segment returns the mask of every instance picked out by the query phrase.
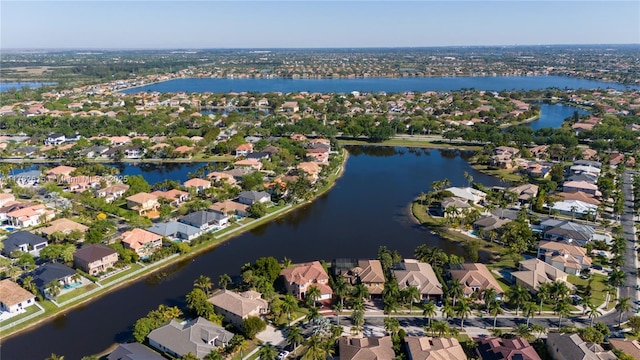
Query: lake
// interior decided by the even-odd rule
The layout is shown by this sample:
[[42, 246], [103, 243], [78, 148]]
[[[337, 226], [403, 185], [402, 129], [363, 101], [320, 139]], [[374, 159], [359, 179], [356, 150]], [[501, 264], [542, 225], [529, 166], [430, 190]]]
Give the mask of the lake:
[[23, 87], [36, 88], [43, 86], [50, 85], [55, 85], [55, 83], [51, 83], [49, 82], [45, 83], [41, 82], [0, 82], [0, 92], [4, 92], [9, 90], [11, 89], [22, 90]]
[[156, 91], [161, 93], [174, 92], [200, 93], [205, 92], [223, 93], [232, 92], [281, 92], [286, 93], [295, 92], [348, 93], [354, 91], [379, 92], [395, 93], [409, 91], [450, 91], [464, 89], [473, 89], [493, 91], [510, 90], [536, 90], [548, 88], [571, 89], [611, 88], [620, 89], [631, 88], [624, 85], [598, 81], [575, 78], [555, 76], [534, 76], [528, 77], [507, 76], [503, 77], [480, 77], [382, 78], [334, 79], [223, 79], [201, 78], [185, 78], [172, 80], [124, 90], [121, 92], [128, 93], [135, 93], [143, 91], [152, 92]]
[[471, 154], [455, 150], [415, 149], [370, 146], [366, 147], [349, 147], [350, 154], [344, 174], [337, 182], [333, 189], [313, 202], [288, 214], [277, 220], [243, 234], [193, 259], [181, 262], [162, 271], [164, 278], [153, 274], [46, 323], [35, 329], [3, 341], [0, 350], [3, 360], [43, 359], [52, 353], [63, 354], [67, 360], [101, 352], [115, 342], [131, 340], [130, 330], [135, 321], [160, 304], [184, 306], [184, 297], [192, 288], [193, 281], [201, 274], [209, 276], [215, 284], [222, 273], [237, 276], [242, 265], [262, 256], [287, 257], [296, 262], [324, 259], [328, 261], [337, 257], [362, 258], [374, 258], [380, 245], [397, 250], [405, 257], [412, 257], [414, 248], [423, 243], [443, 248], [445, 252], [461, 254], [462, 250], [457, 245], [442, 239], [419, 226], [411, 219], [408, 206], [420, 192], [428, 191], [432, 182], [447, 177], [453, 186], [466, 186], [465, 171], [487, 186], [500, 185], [499, 180], [471, 169], [466, 159]]
[[565, 105], [560, 103], [556, 104], [540, 103], [540, 116], [538, 119], [527, 124], [535, 130], [546, 127], [551, 128], [556, 128], [560, 127], [566, 118], [573, 116], [576, 111], [581, 115], [589, 114], [589, 112], [583, 109], [577, 107]]

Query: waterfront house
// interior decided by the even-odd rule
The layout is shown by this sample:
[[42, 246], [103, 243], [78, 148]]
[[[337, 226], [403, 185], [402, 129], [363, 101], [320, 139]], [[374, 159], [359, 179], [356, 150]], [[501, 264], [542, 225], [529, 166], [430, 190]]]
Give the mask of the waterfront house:
[[202, 230], [196, 227], [191, 226], [177, 221], [169, 221], [171, 222], [159, 223], [155, 223], [150, 227], [146, 229], [147, 231], [158, 235], [162, 237], [165, 237], [172, 241], [184, 241], [189, 242], [194, 239], [202, 235]]
[[201, 210], [193, 212], [178, 219], [178, 221], [191, 226], [198, 228], [204, 232], [217, 228], [227, 226], [229, 222], [229, 217], [225, 214], [209, 211]]
[[70, 176], [71, 178], [71, 173], [77, 168], [68, 166], [60, 165], [49, 170], [45, 173], [47, 181], [55, 181], [62, 182], [67, 181]]
[[488, 289], [493, 289], [498, 296], [503, 293], [502, 287], [500, 285], [485, 265], [481, 263], [464, 263], [466, 264], [451, 265], [451, 269], [449, 272], [451, 277], [458, 280], [461, 283], [464, 296], [470, 296], [473, 294], [481, 294]]
[[393, 270], [393, 274], [401, 290], [411, 286], [418, 288], [422, 299], [440, 298], [443, 294], [442, 285], [437, 278], [430, 264], [424, 263], [414, 259], [405, 259], [399, 264], [397, 269]]
[[579, 334], [573, 333], [555, 333], [549, 332], [547, 339], [547, 350], [552, 359], [557, 360], [615, 360], [618, 358], [610, 351], [605, 351], [600, 345], [593, 343], [587, 343], [581, 338]]
[[90, 244], [79, 249], [74, 253], [73, 258], [74, 267], [78, 268], [91, 275], [96, 275], [102, 272], [104, 272], [113, 267], [118, 260], [118, 253], [113, 249], [101, 244]]
[[467, 360], [467, 357], [462, 347], [456, 338], [436, 337], [420, 336], [406, 336], [404, 339], [407, 351], [409, 356], [409, 360]]
[[296, 166], [299, 172], [303, 172], [304, 174], [308, 175], [308, 178], [311, 183], [315, 183], [319, 178], [321, 170], [323, 169], [321, 167], [318, 163], [314, 162], [302, 162]]
[[187, 192], [175, 189], [173, 189], [166, 191], [155, 191], [151, 193], [151, 194], [169, 201], [171, 205], [176, 207], [188, 200], [189, 200], [190, 196]]
[[250, 169], [258, 171], [262, 169], [263, 164], [259, 161], [254, 159], [244, 159], [234, 162], [233, 164], [236, 169], [241, 168], [246, 169]]
[[464, 209], [471, 209], [472, 207], [465, 199], [456, 197], [446, 197], [441, 200], [440, 205], [440, 210], [442, 215], [446, 217], [453, 217], [460, 216], [460, 213], [450, 212], [447, 211], [448, 208], [454, 209], [458, 212]]
[[543, 260], [547, 263], [569, 274], [577, 275], [582, 270], [590, 267], [592, 263], [592, 259], [587, 255], [587, 251], [585, 248], [575, 245], [575, 241], [567, 240], [559, 242], [551, 241], [540, 241], [538, 251], [537, 258]]
[[105, 358], [108, 360], [166, 360], [161, 355], [147, 347], [141, 344], [133, 342], [135, 343], [128, 343], [120, 344]]
[[141, 258], [145, 258], [152, 254], [156, 250], [162, 247], [162, 236], [152, 232], [137, 228], [132, 229], [132, 230], [124, 232], [121, 236], [121, 240], [125, 248], [133, 250]]
[[184, 182], [183, 186], [187, 189], [191, 188], [195, 188], [196, 192], [200, 193], [207, 189], [211, 188], [211, 181], [202, 179], [200, 178], [193, 178]]
[[372, 297], [380, 297], [384, 288], [385, 278], [381, 263], [379, 260], [358, 260], [357, 264], [343, 275], [348, 280], [351, 285], [356, 285], [361, 284], [365, 286]]
[[280, 275], [284, 278], [285, 286], [288, 292], [299, 299], [303, 299], [310, 286], [316, 286], [320, 291], [320, 296], [317, 300], [326, 300], [331, 299], [333, 292], [329, 284], [329, 276], [319, 261], [314, 261], [314, 262], [295, 264], [281, 271]]
[[213, 204], [208, 209], [221, 214], [232, 215], [230, 214], [246, 217], [249, 205], [244, 204], [234, 201], [226, 200], [221, 202], [217, 202]]
[[493, 360], [497, 359], [506, 360], [541, 360], [535, 349], [530, 345], [526, 339], [520, 338], [505, 339], [496, 337], [479, 337], [472, 340], [477, 343], [476, 350], [477, 355], [483, 360]]
[[101, 189], [96, 192], [98, 197], [103, 197], [108, 204], [124, 195], [128, 190], [130, 186], [126, 184], [115, 184], [102, 189]]
[[253, 152], [253, 144], [249, 142], [250, 143], [241, 144], [236, 147], [235, 152], [235, 156], [237, 157], [242, 156], [246, 156], [251, 153]]
[[216, 312], [223, 315], [225, 320], [230, 323], [238, 329], [242, 329], [242, 321], [251, 316], [258, 317], [267, 313], [270, 304], [265, 300], [261, 298], [262, 294], [254, 291], [249, 291], [238, 293], [225, 289], [211, 296], [208, 301], [212, 303]]
[[[223, 185], [221, 184], [225, 183], [231, 185], [235, 185], [237, 181], [236, 180], [233, 175], [223, 172], [211, 172], [206, 175], [206, 177], [217, 184]], [[187, 186], [186, 183], [185, 181], [185, 186]]]
[[339, 345], [340, 360], [384, 360], [395, 359], [395, 353], [393, 349], [393, 343], [391, 336], [377, 337], [364, 337], [342, 336], [338, 339]]
[[508, 219], [504, 219], [497, 217], [492, 214], [487, 216], [482, 216], [472, 224], [473, 229], [477, 232], [481, 229], [484, 231], [484, 237], [487, 238], [489, 237], [489, 232], [498, 230], [499, 229], [506, 224], [512, 220]]
[[50, 222], [47, 227], [42, 228], [38, 229], [40, 233], [48, 238], [55, 233], [59, 233], [65, 235], [69, 235], [72, 231], [77, 231], [81, 233], [86, 233], [90, 229], [86, 226], [65, 218], [61, 218]]
[[25, 227], [36, 226], [52, 219], [55, 215], [55, 211], [46, 209], [44, 205], [40, 204], [36, 204], [13, 211], [7, 213], [6, 216], [10, 224], [16, 227]]
[[519, 270], [511, 273], [511, 275], [517, 285], [524, 287], [533, 293], [537, 292], [541, 284], [559, 281], [565, 282], [570, 289], [574, 287], [566, 281], [568, 274], [561, 270], [539, 259], [534, 258], [532, 259], [524, 260], [519, 262]]
[[30, 273], [36, 286], [43, 294], [47, 295], [46, 287], [51, 283], [55, 281], [62, 287], [71, 285], [75, 283], [72, 278], [76, 273], [76, 271], [61, 263], [47, 263], [37, 268]]
[[192, 353], [201, 359], [209, 353], [227, 345], [234, 334], [215, 324], [199, 316], [196, 320], [179, 322], [176, 320], [172, 320], [167, 324], [150, 332], [148, 336], [149, 345], [154, 348], [167, 353], [174, 357], [182, 357], [188, 353]]
[[158, 197], [149, 193], [141, 192], [126, 198], [127, 202], [127, 206], [129, 209], [137, 211], [141, 216], [146, 216], [151, 218], [159, 215], [157, 211], [160, 205], [158, 201]]
[[40, 251], [48, 245], [48, 241], [41, 237], [33, 234], [27, 231], [19, 231], [9, 234], [3, 242], [3, 246], [2, 253], [10, 257], [15, 251], [25, 252], [37, 257]]
[[12, 313], [17, 313], [21, 312], [26, 308], [35, 304], [35, 295], [15, 283], [9, 279], [0, 280], [0, 311]]
[[257, 202], [266, 203], [271, 201], [271, 196], [267, 192], [261, 191], [244, 191], [239, 194], [238, 201], [239, 203], [247, 205], [251, 205]]
[[453, 193], [454, 197], [461, 198], [465, 200], [474, 204], [477, 204], [485, 199], [487, 194], [481, 191], [468, 187], [461, 188], [459, 187], [450, 187], [443, 190]]
[[46, 145], [60, 145], [66, 141], [66, 136], [63, 134], [56, 133], [52, 133], [45, 138], [44, 143]]

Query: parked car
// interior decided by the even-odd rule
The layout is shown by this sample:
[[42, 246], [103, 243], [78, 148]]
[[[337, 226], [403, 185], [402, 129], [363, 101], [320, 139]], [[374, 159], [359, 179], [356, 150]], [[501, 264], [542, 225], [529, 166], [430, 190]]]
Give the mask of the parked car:
[[279, 360], [283, 360], [286, 359], [286, 358], [289, 354], [289, 352], [285, 350], [281, 352], [280, 352], [277, 359]]

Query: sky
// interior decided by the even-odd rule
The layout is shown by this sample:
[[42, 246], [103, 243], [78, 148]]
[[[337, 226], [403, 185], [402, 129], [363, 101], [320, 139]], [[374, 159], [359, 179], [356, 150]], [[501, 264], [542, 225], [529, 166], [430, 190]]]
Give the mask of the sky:
[[177, 49], [226, 48], [315, 48], [338, 47], [406, 47], [497, 45], [588, 44], [640, 44], [640, 1], [379, 1], [125, 1], [57, 1], [1, 0], [0, 5], [0, 49]]

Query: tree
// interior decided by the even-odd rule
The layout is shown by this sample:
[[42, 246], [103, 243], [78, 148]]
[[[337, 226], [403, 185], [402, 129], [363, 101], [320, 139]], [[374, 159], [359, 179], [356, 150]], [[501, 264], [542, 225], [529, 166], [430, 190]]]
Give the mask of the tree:
[[37, 288], [31, 275], [28, 275], [22, 279], [22, 287], [26, 290], [30, 292], [35, 295], [37, 294]]
[[62, 355], [58, 355], [54, 353], [53, 353], [45, 360], [64, 360], [64, 356]]
[[624, 297], [619, 299], [615, 307], [615, 309], [619, 314], [619, 328], [621, 325], [623, 315], [631, 310], [631, 306], [630, 299], [629, 297]]
[[204, 360], [224, 360], [224, 355], [214, 349], [215, 350], [211, 350], [211, 351], [209, 354], [205, 355]]
[[259, 317], [255, 316], [250, 316], [242, 320], [242, 329], [245, 336], [249, 339], [254, 339], [257, 334], [262, 331], [266, 330], [266, 322]]
[[532, 302], [525, 302], [523, 308], [523, 312], [527, 319], [527, 321], [526, 326], [529, 327], [530, 319], [534, 317], [538, 308], [536, 304]]
[[195, 288], [198, 288], [205, 292], [205, 293], [208, 297], [213, 286], [210, 278], [204, 275], [200, 275], [195, 281], [194, 279], [194, 284], [193, 284]]
[[265, 204], [261, 202], [256, 202], [250, 206], [247, 210], [247, 212], [251, 218], [260, 218], [266, 215], [267, 209]]
[[539, 309], [538, 314], [540, 315], [542, 310], [543, 302], [544, 302], [549, 298], [551, 290], [551, 284], [549, 283], [544, 283], [539, 285], [538, 292], [536, 295], [538, 299], [539, 303]]
[[292, 348], [294, 353], [299, 344], [300, 344], [304, 341], [304, 337], [299, 327], [295, 326], [294, 326], [287, 328], [286, 335], [286, 341]]
[[640, 316], [633, 316], [628, 319], [627, 324], [632, 330], [637, 335], [640, 330]]
[[276, 359], [278, 354], [276, 348], [272, 345], [270, 343], [266, 343], [268, 344], [263, 345], [258, 352], [259, 358], [262, 360], [274, 360]]
[[319, 336], [315, 334], [308, 338], [306, 343], [307, 349], [305, 353], [302, 357], [302, 360], [326, 360], [327, 354], [327, 350], [322, 340]]
[[353, 325], [359, 333], [362, 332], [362, 328], [364, 324], [365, 321], [364, 316], [364, 311], [360, 310], [354, 310], [351, 316], [351, 320]]
[[463, 299], [459, 301], [459, 302], [456, 309], [456, 314], [459, 318], [460, 316], [461, 324], [461, 329], [465, 328], [464, 327], [464, 321], [470, 314], [471, 316], [471, 309], [469, 303], [464, 299]]
[[348, 284], [345, 281], [342, 277], [337, 277], [333, 285], [333, 290], [334, 294], [340, 301], [341, 306], [344, 306], [344, 297], [348, 294], [349, 290]]
[[298, 300], [290, 294], [286, 294], [282, 302], [282, 303], [281, 307], [283, 312], [287, 315], [287, 323], [290, 324], [291, 322], [291, 316], [298, 308]]
[[530, 294], [527, 289], [524, 288], [519, 285], [514, 285], [508, 289], [507, 293], [507, 297], [510, 303], [514, 304], [516, 307], [516, 317], [520, 308], [521, 304], [527, 301], [531, 298]]
[[317, 300], [321, 295], [320, 291], [318, 287], [311, 285], [307, 290], [305, 296], [307, 304], [307, 306], [311, 306], [315, 307], [316, 304], [315, 304]]
[[559, 317], [558, 324], [558, 331], [561, 327], [561, 324], [562, 318], [567, 316], [570, 314], [570, 310], [569, 305], [566, 300], [561, 300], [556, 303], [554, 307], [554, 310]]
[[208, 318], [214, 313], [213, 304], [207, 301], [207, 296], [203, 290], [199, 288], [194, 288], [191, 292], [187, 294], [186, 298], [189, 311], [195, 316], [200, 317]]
[[219, 276], [219, 278], [218, 285], [224, 289], [226, 290], [228, 285], [228, 284], [232, 282], [232, 280], [228, 274], [225, 273]]
[[397, 318], [387, 317], [385, 318], [384, 319], [384, 327], [388, 335], [390, 335], [395, 336], [399, 330], [400, 328], [400, 324]]
[[448, 287], [448, 295], [452, 298], [453, 302], [453, 306], [457, 305], [456, 304], [456, 299], [461, 296], [463, 295], [462, 286], [460, 282], [457, 278], [454, 278], [449, 282]]
[[188, 352], [188, 353], [182, 356], [181, 359], [182, 360], [199, 360], [199, 357], [196, 355], [190, 352]]
[[60, 284], [58, 280], [54, 280], [47, 284], [45, 288], [45, 289], [47, 293], [52, 297], [50, 298], [55, 298], [60, 294], [61, 290]]
[[517, 336], [525, 339], [529, 341], [530, 341], [534, 338], [533, 337], [531, 329], [528, 325], [522, 324], [520, 324], [513, 329], [513, 333]]
[[363, 301], [368, 299], [370, 295], [367, 287], [363, 284], [358, 284], [353, 288], [352, 293], [353, 298], [355, 298], [363, 300]]
[[602, 315], [602, 313], [600, 309], [592, 303], [591, 302], [588, 306], [587, 314], [590, 319], [590, 325], [593, 326], [593, 322], [595, 318]]
[[504, 314], [504, 311], [498, 302], [491, 302], [488, 306], [488, 311], [490, 315], [494, 317], [493, 325], [493, 329], [497, 328], [496, 327], [497, 317], [500, 315]]
[[432, 318], [436, 316], [437, 315], [436, 306], [431, 300], [423, 305], [423, 315], [424, 317], [428, 317], [428, 324], [431, 325]]
[[407, 287], [405, 290], [406, 297], [409, 303], [410, 307], [410, 313], [412, 313], [412, 309], [414, 301], [415, 302], [420, 301], [421, 297], [421, 295], [420, 291], [417, 287], [412, 285], [412, 286]]

